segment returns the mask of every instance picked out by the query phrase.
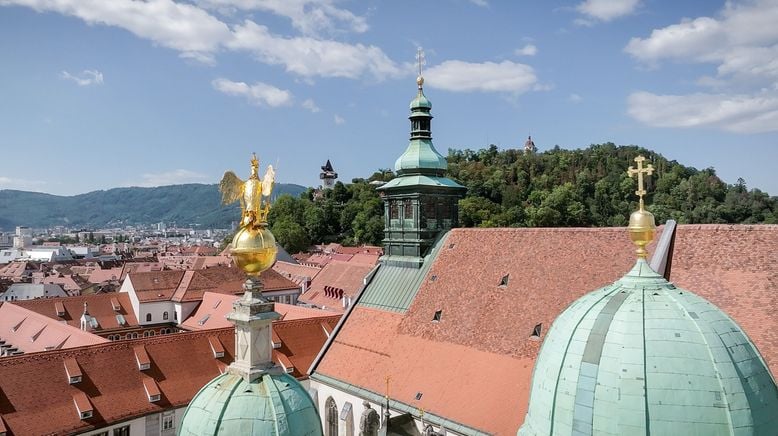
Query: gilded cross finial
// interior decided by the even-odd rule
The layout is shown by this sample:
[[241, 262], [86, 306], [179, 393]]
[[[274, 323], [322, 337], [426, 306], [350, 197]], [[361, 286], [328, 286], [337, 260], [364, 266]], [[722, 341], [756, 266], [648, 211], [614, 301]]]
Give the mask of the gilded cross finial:
[[423, 67], [426, 63], [424, 52], [422, 47], [418, 47], [416, 57], [418, 69], [417, 85], [421, 91], [424, 82], [423, 75]]
[[652, 175], [654, 169], [652, 165], [648, 163], [644, 168], [643, 163], [646, 160], [644, 156], [639, 155], [634, 160], [637, 164], [637, 168], [630, 166], [626, 172], [630, 177], [637, 175], [638, 188], [635, 192], [640, 198], [639, 202], [640, 208], [631, 214], [628, 228], [631, 240], [637, 247], [636, 253], [639, 258], [645, 259], [647, 255], [646, 247], [653, 239], [656, 231], [656, 227], [653, 214], [648, 211], [644, 210], [644, 196], [647, 192], [644, 187], [643, 175]]
[[643, 167], [643, 163], [646, 159], [644, 156], [640, 155], [633, 160], [637, 163], [637, 170], [632, 165], [628, 168], [627, 172], [630, 177], [637, 175], [638, 188], [634, 193], [639, 196], [640, 211], [644, 211], [644, 201], [643, 197], [648, 193], [644, 188], [644, 184], [643, 175], [652, 175], [654, 170], [653, 166], [647, 163], [646, 167]]

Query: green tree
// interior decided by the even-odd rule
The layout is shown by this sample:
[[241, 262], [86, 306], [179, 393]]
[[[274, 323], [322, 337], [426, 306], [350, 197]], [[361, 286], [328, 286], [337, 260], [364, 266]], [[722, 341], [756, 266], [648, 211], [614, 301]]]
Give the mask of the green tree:
[[271, 228], [271, 230], [277, 241], [284, 249], [290, 253], [295, 253], [307, 250], [310, 244], [310, 242], [304, 228], [294, 221], [287, 219], [281, 219], [283, 220], [276, 221]]

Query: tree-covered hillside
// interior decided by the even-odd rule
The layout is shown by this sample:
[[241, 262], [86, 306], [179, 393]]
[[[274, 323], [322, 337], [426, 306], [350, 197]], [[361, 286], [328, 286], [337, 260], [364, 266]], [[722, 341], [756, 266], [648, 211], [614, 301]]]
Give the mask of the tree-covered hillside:
[[[607, 143], [576, 150], [553, 149], [542, 153], [526, 153], [521, 150], [498, 150], [496, 146], [478, 150], [449, 150], [449, 176], [469, 188], [466, 197], [460, 201], [460, 224], [467, 227], [514, 226], [622, 226], [627, 224], [629, 214], [636, 209], [636, 181], [628, 177], [626, 171], [638, 154], [644, 155], [655, 168], [654, 175], [648, 178], [647, 208], [654, 213], [659, 224], [671, 218], [681, 223], [778, 223], [778, 199], [756, 189], [748, 190], [743, 179], [731, 186], [718, 179], [713, 168], [699, 170], [685, 166], [644, 148]], [[300, 198], [279, 197], [271, 211], [270, 220], [277, 239], [292, 252], [305, 248], [310, 243], [337, 241], [349, 244], [379, 244], [383, 236], [383, 205], [370, 181], [389, 181], [393, 176], [392, 171], [377, 170], [368, 180], [358, 179], [346, 185], [339, 182], [320, 199], [315, 200], [311, 189]]]
[[[238, 204], [222, 207], [217, 185], [186, 184], [149, 188], [131, 187], [92, 192], [74, 196], [58, 196], [40, 193], [11, 190], [0, 190], [0, 229], [8, 231], [19, 225], [42, 228], [60, 225], [75, 227], [116, 227], [160, 222], [175, 223], [182, 226], [197, 225], [207, 228], [229, 228], [230, 223], [239, 219], [240, 211]], [[306, 189], [302, 186], [290, 184], [276, 184], [274, 195], [288, 194], [298, 196]]]
[[742, 178], [735, 185], [728, 185], [718, 178], [713, 168], [698, 170], [667, 159], [661, 155], [640, 147], [622, 146], [607, 143], [576, 150], [555, 149], [542, 153], [527, 153], [517, 150], [500, 151], [494, 146], [477, 151], [467, 150], [448, 152], [449, 175], [468, 187], [467, 197], [460, 202], [460, 221], [463, 226], [619, 226], [627, 224], [628, 216], [636, 207], [636, 182], [627, 175], [626, 168], [635, 164], [633, 160], [640, 153], [655, 167], [654, 175], [647, 178], [649, 193], [645, 201], [660, 223], [672, 218], [681, 223], [778, 223], [778, 199], [756, 189], [748, 190]]

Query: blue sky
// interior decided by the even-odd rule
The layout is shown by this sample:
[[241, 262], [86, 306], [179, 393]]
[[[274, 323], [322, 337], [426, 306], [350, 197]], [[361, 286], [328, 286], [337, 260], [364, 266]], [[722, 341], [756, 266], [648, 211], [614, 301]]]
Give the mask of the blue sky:
[[433, 103], [433, 136], [436, 147], [444, 154], [448, 148], [520, 147], [530, 132], [540, 150], [552, 147], [579, 148], [594, 143], [638, 144], [697, 168], [713, 167], [730, 184], [742, 176], [750, 186], [778, 194], [778, 179], [772, 176], [778, 152], [778, 0], [737, 1], [581, 0], [566, 2], [469, 0], [408, 1], [264, 0], [0, 0], [0, 189], [22, 189], [69, 195], [121, 186], [151, 186], [186, 182], [216, 183], [227, 168], [246, 175], [250, 153], [256, 151], [263, 165], [276, 164], [278, 181], [317, 185], [319, 167], [329, 158], [343, 180], [370, 175], [375, 169], [391, 167], [408, 143], [408, 103], [415, 94], [415, 54], [420, 45], [425, 50], [425, 94]]

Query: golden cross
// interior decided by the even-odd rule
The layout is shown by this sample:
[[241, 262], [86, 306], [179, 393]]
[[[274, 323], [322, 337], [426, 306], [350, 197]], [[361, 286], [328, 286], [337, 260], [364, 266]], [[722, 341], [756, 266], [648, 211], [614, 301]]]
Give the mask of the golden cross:
[[647, 194], [647, 192], [644, 188], [643, 179], [643, 175], [652, 175], [654, 169], [651, 164], [647, 164], [645, 168], [643, 167], [643, 163], [646, 159], [644, 156], [640, 155], [633, 160], [637, 163], [637, 170], [632, 166], [628, 167], [627, 174], [631, 177], [637, 174], [638, 188], [634, 193], [639, 196], [639, 203], [641, 212], [644, 208], [644, 203], [643, 196]]
[[418, 65], [419, 76], [422, 76], [423, 65], [425, 65], [425, 56], [422, 47], [418, 47], [416, 57]]

